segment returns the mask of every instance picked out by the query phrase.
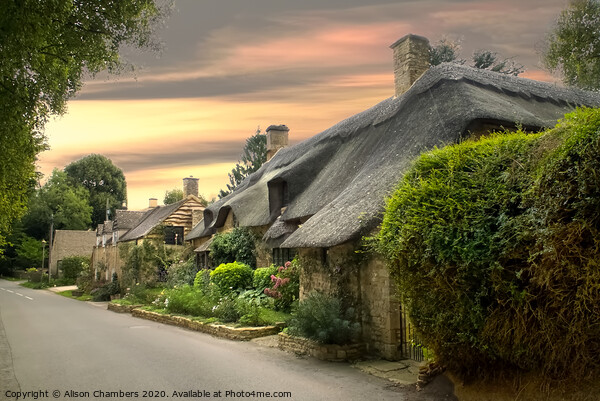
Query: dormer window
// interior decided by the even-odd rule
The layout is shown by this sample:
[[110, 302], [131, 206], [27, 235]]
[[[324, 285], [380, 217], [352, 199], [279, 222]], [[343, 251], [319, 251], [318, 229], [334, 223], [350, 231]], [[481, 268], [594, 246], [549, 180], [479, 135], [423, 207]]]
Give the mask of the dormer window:
[[212, 224], [213, 218], [213, 214], [211, 210], [207, 209], [205, 209], [203, 213], [203, 215], [204, 227], [207, 228]]
[[276, 218], [282, 213], [282, 209], [288, 205], [289, 201], [288, 188], [287, 183], [284, 179], [280, 178], [276, 178], [268, 183], [269, 201], [269, 212], [271, 218]]

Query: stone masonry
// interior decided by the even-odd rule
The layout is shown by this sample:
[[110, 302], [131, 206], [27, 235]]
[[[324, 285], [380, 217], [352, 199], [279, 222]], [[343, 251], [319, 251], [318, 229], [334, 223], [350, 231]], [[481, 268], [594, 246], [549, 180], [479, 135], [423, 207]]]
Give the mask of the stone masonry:
[[408, 90], [412, 85], [423, 73], [429, 69], [429, 53], [430, 47], [428, 39], [417, 35], [410, 34], [403, 37], [390, 46], [393, 51], [395, 86], [395, 96], [399, 96]]

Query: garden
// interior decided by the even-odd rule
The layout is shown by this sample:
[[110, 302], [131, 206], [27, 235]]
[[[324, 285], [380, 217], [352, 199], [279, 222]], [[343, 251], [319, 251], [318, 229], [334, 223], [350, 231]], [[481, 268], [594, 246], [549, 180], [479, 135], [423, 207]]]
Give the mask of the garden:
[[193, 256], [189, 252], [167, 247], [158, 241], [145, 241], [139, 245], [121, 244], [120, 253], [123, 260], [123, 277], [119, 280], [124, 288], [118, 290], [110, 283], [105, 284], [101, 293], [122, 293], [123, 297], [111, 302], [124, 306], [136, 306], [144, 310], [165, 314], [182, 316], [206, 323], [230, 324], [236, 327], [283, 326], [290, 335], [304, 337], [321, 343], [342, 344], [354, 342], [359, 338], [360, 326], [354, 322], [355, 314], [353, 309], [343, 309], [339, 300], [316, 292], [309, 295], [299, 303], [300, 277], [300, 262], [296, 259], [281, 266], [255, 267], [255, 240], [246, 229], [237, 228], [228, 233], [217, 234], [211, 245], [211, 256], [217, 267], [213, 269], [202, 269], [198, 271]]

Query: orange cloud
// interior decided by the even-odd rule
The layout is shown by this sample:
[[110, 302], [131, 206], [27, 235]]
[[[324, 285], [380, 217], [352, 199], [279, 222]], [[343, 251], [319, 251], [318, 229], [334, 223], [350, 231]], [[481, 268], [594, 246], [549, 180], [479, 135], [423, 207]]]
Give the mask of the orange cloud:
[[560, 82], [556, 78], [546, 71], [535, 69], [537, 70], [528, 70], [519, 75], [521, 76], [520, 77], [526, 78], [534, 80], [555, 83]]

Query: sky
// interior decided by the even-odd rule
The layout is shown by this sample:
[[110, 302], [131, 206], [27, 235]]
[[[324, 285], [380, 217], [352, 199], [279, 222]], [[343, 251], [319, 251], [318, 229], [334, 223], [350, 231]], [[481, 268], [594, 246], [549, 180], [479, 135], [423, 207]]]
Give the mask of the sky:
[[286, 124], [289, 128], [290, 144], [294, 144], [321, 132], [338, 122], [378, 103], [394, 94], [391, 44], [408, 33], [426, 36], [433, 45], [444, 37], [461, 42], [461, 58], [469, 59], [474, 51], [484, 49], [496, 52], [503, 58], [513, 57], [527, 69], [521, 77], [559, 83], [559, 79], [543, 71], [539, 54], [545, 37], [559, 13], [567, 6], [568, 0], [425, 0], [403, 1], [364, 0], [176, 0], [171, 14], [156, 34], [163, 46], [159, 53], [124, 52], [125, 59], [136, 67], [135, 71], [109, 77], [103, 73], [88, 79], [79, 94], [68, 103], [68, 112], [46, 124], [46, 133], [50, 149], [39, 155], [38, 168], [47, 178], [54, 168], [62, 169], [70, 163], [92, 153], [104, 155], [123, 171], [127, 181], [129, 210], [138, 210], [148, 207], [148, 198], [157, 198], [161, 204], [166, 190], [182, 188], [182, 178], [191, 176], [199, 178], [199, 193], [209, 200], [228, 184], [228, 174], [239, 159], [246, 139], [259, 127], [263, 132], [270, 125]]

